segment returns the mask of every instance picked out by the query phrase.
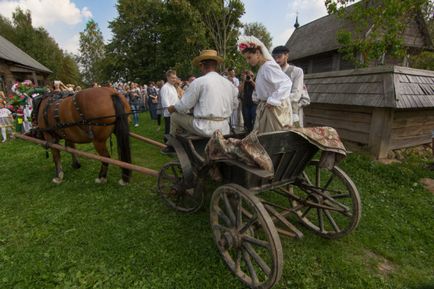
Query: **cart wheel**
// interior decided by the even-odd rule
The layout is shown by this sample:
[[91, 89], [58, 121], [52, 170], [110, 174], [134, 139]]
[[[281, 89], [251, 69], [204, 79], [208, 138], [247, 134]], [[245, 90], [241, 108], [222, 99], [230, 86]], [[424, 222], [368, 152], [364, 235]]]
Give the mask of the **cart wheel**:
[[218, 187], [212, 196], [210, 213], [211, 225], [215, 242], [226, 264], [235, 275], [251, 288], [271, 288], [274, 284], [278, 282], [281, 276], [283, 264], [283, 257], [282, 248], [279, 236], [272, 220], [260, 200], [244, 188], [235, 184], [229, 184]]
[[203, 193], [201, 188], [187, 188], [185, 184], [181, 165], [177, 162], [168, 162], [160, 170], [157, 181], [158, 191], [163, 200], [171, 207], [176, 210], [183, 212], [195, 212], [202, 206], [203, 198]]
[[292, 188], [292, 193], [298, 197], [291, 202], [299, 221], [306, 227], [324, 238], [335, 239], [345, 236], [357, 227], [361, 216], [361, 203], [359, 194], [353, 182], [346, 174], [343, 170], [336, 166], [330, 170], [323, 168], [319, 168], [319, 160], [312, 160], [302, 173], [302, 177]]

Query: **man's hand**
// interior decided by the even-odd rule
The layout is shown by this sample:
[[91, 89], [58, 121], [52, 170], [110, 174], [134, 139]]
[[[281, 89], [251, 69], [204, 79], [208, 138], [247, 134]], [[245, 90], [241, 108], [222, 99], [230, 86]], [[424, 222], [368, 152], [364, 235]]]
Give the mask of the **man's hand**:
[[169, 113], [173, 113], [177, 111], [176, 110], [174, 106], [172, 105], [168, 107], [168, 109]]

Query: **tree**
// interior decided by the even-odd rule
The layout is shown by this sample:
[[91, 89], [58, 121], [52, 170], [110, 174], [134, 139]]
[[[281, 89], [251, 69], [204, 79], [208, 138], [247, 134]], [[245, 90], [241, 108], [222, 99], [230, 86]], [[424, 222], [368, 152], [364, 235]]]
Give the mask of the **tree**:
[[265, 46], [269, 49], [271, 48], [272, 42], [272, 38], [270, 34], [266, 28], [263, 24], [256, 22], [252, 22], [254, 23], [249, 23], [244, 25], [244, 34], [247, 35], [251, 35], [256, 37], [263, 42]]
[[48, 68], [53, 72], [49, 77], [50, 80], [59, 79], [63, 80], [65, 82], [70, 82], [75, 84], [79, 84], [79, 77], [77, 77], [78, 67], [76, 62], [69, 56], [63, 52], [55, 41], [43, 27], [34, 28], [32, 24], [32, 20], [30, 11], [24, 11], [19, 8], [17, 8], [13, 14], [12, 21], [0, 16], [0, 34], [33, 58]]
[[383, 63], [386, 56], [399, 59], [406, 55], [406, 52], [403, 41], [403, 31], [409, 22], [428, 5], [430, 5], [431, 0], [365, 0], [353, 5], [351, 10], [345, 9], [347, 5], [351, 4], [357, 0], [326, 0], [325, 4], [329, 13], [337, 13], [338, 16], [350, 20], [354, 25], [355, 31], [342, 31], [338, 33], [337, 38], [338, 42], [342, 45], [340, 52], [344, 54], [344, 57], [359, 66], [366, 66], [375, 61]]
[[[207, 46], [206, 30], [201, 22], [200, 13], [186, 0], [172, 0], [168, 1], [154, 0], [143, 1], [131, 0], [122, 0], [117, 3], [118, 17], [109, 24], [113, 34], [113, 40], [108, 44], [105, 65], [106, 76], [113, 80], [123, 79], [128, 80], [138, 80], [142, 82], [161, 79], [165, 77], [165, 71], [171, 68], [176, 69], [179, 75], [185, 77], [192, 72], [191, 60], [202, 49]], [[108, 75], [109, 69], [116, 70], [116, 74]]]
[[79, 63], [82, 71], [83, 79], [86, 84], [90, 85], [94, 82], [99, 82], [102, 80], [102, 76], [101, 61], [103, 60], [105, 52], [105, 47], [103, 38], [102, 33], [99, 28], [97, 23], [91, 18], [87, 23], [84, 31], [80, 32], [79, 51], [80, 54], [78, 58]]
[[191, 0], [190, 3], [202, 14], [202, 21], [207, 29], [210, 40], [211, 39], [213, 46], [221, 56], [225, 57], [225, 63], [230, 63], [235, 61], [234, 57], [236, 57], [236, 42], [240, 29], [244, 25], [240, 22], [240, 18], [245, 12], [244, 4], [239, 0]]

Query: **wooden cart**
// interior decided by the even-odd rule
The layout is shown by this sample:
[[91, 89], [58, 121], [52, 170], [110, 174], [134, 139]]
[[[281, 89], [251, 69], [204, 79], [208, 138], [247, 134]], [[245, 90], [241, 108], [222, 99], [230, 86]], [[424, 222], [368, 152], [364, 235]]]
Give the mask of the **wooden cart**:
[[157, 184], [159, 193], [164, 201], [173, 209], [183, 212], [193, 212], [204, 206], [204, 186], [209, 180], [209, 169], [217, 166], [222, 175], [222, 180], [212, 194], [210, 208], [210, 222], [215, 243], [228, 268], [243, 282], [251, 288], [270, 288], [278, 282], [282, 274], [283, 262], [283, 252], [279, 235], [300, 238], [304, 235], [293, 223], [298, 223], [324, 238], [335, 239], [345, 236], [357, 227], [361, 214], [361, 201], [356, 186], [343, 170], [336, 166], [330, 170], [321, 168], [318, 160], [312, 160], [319, 148], [293, 132], [274, 132], [257, 136], [272, 160], [275, 174], [229, 159], [210, 162], [205, 162], [204, 149], [208, 141], [206, 138], [181, 136], [171, 137], [168, 142], [176, 149], [177, 159], [164, 165], [159, 172]]

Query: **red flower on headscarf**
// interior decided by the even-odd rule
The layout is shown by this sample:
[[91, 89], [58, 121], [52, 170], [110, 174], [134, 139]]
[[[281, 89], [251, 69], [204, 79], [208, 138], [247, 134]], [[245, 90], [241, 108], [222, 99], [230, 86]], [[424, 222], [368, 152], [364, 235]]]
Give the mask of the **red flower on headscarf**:
[[256, 47], [256, 44], [254, 43], [240, 43], [239, 46], [239, 50], [242, 52], [243, 51], [247, 48], [252, 48]]

